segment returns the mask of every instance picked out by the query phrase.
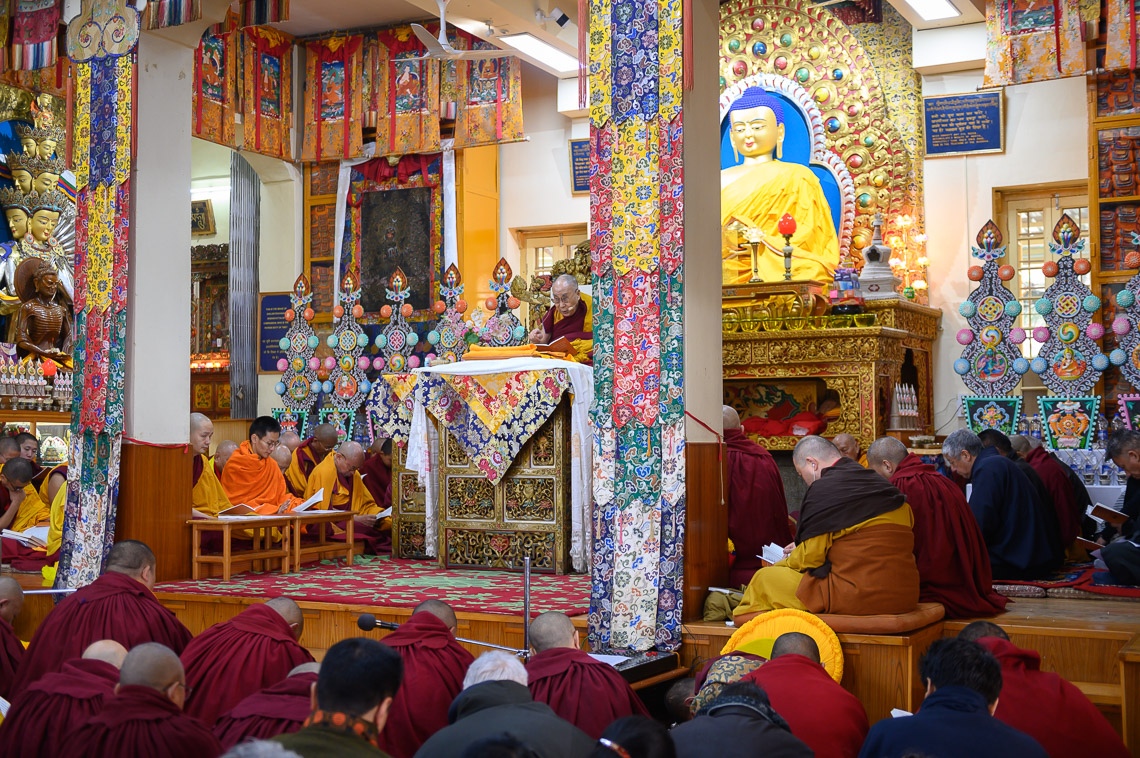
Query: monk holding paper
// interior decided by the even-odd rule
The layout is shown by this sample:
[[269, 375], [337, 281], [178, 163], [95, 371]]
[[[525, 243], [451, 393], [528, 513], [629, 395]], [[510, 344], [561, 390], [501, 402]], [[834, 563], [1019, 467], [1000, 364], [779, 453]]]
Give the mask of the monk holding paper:
[[331, 424], [321, 424], [314, 428], [312, 436], [300, 442], [296, 448], [291, 451], [291, 460], [285, 474], [288, 487], [294, 495], [300, 496], [306, 491], [308, 480], [313, 471], [329, 454], [337, 446], [339, 439], [336, 429]]
[[221, 478], [222, 486], [231, 503], [248, 505], [261, 515], [270, 515], [290, 511], [303, 502], [289, 493], [284, 477], [277, 463], [272, 459], [271, 454], [279, 445], [280, 425], [273, 417], [263, 416], [254, 420], [250, 427], [248, 440], [242, 443], [223, 468]]
[[575, 354], [569, 358], [588, 365], [592, 364], [593, 337], [592, 330], [592, 301], [590, 297], [581, 293], [576, 279], [567, 273], [554, 278], [551, 288], [552, 306], [543, 317], [540, 327], [530, 333], [530, 342], [534, 344], [547, 344], [563, 338], [569, 341], [575, 350]]
[[[314, 469], [309, 477], [305, 497], [310, 499], [323, 489], [323, 499], [316, 507], [323, 510], [352, 511], [355, 523], [354, 538], [364, 542], [367, 552], [374, 554], [390, 551], [390, 537], [391, 520], [388, 516], [380, 517], [381, 510], [362, 480], [359, 472], [364, 463], [364, 453], [360, 444], [353, 441], [343, 442]], [[337, 535], [343, 533], [335, 527]]]

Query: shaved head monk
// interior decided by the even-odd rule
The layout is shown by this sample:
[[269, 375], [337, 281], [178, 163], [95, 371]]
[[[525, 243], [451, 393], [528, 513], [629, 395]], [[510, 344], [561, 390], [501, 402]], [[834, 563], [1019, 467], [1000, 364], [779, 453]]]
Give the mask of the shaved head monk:
[[836, 758], [855, 758], [870, 727], [864, 708], [858, 699], [834, 681], [821, 664], [819, 649], [814, 639], [806, 634], [793, 632], [780, 635], [774, 643], [771, 659], [743, 677], [743, 681], [757, 683], [768, 695], [772, 706], [788, 723], [792, 734], [810, 746], [817, 756], [832, 756]]
[[249, 431], [249, 439], [241, 444], [222, 469], [220, 481], [231, 503], [249, 505], [259, 513], [269, 515], [288, 511], [302, 502], [291, 494], [279, 466], [270, 456], [279, 445], [280, 424], [271, 416], [261, 416], [252, 421]]
[[19, 670], [14, 697], [46, 674], [58, 671], [67, 660], [80, 656], [89, 643], [103, 639], [115, 640], [129, 649], [145, 642], [160, 642], [178, 653], [184, 649], [192, 636], [172, 612], [161, 605], [151, 592], [155, 581], [155, 556], [143, 542], [124, 539], [113, 546], [105, 564], [104, 573], [92, 583], [70, 595], [54, 607], [36, 631]]
[[192, 640], [181, 655], [189, 687], [192, 691], [185, 708], [186, 713], [197, 718], [208, 727], [212, 727], [219, 716], [241, 701], [245, 697], [282, 680], [297, 665], [314, 661], [312, 655], [298, 643], [303, 630], [303, 615], [297, 604], [290, 598], [279, 597], [262, 604], [251, 605], [229, 621], [214, 625]]
[[264, 740], [280, 735], [298, 731], [312, 711], [312, 690], [317, 681], [320, 664], [314, 662], [300, 665], [291, 670], [285, 679], [246, 697], [216, 721], [213, 732], [225, 750], [251, 739]]
[[13, 437], [0, 437], [0, 463], [4, 463], [20, 455], [20, 449], [19, 445]]
[[312, 436], [302, 442], [292, 453], [291, 463], [286, 473], [286, 478], [291, 491], [300, 497], [306, 491], [309, 478], [313, 471], [338, 445], [339, 439], [336, 428], [329, 424], [320, 424], [313, 429]]
[[301, 446], [302, 440], [297, 432], [293, 431], [283, 431], [280, 438], [280, 442], [281, 446], [289, 451], [290, 455]]
[[220, 473], [224, 468], [226, 464], [239, 447], [238, 443], [232, 440], [223, 440], [218, 445], [215, 451], [214, 461], [216, 473], [220, 476]]
[[474, 657], [456, 641], [454, 635], [457, 625], [455, 613], [449, 605], [439, 600], [427, 600], [418, 605], [409, 619], [384, 638], [383, 642], [399, 654], [404, 664], [404, 681], [393, 702], [387, 727], [382, 734], [379, 743], [381, 749], [395, 758], [411, 758], [431, 735], [448, 725], [448, 712], [454, 698], [462, 691], [464, 676]]
[[19, 447], [19, 455], [36, 465], [39, 451], [39, 442], [35, 435], [28, 432], [22, 432], [15, 436], [15, 440]]
[[725, 484], [728, 513], [728, 535], [735, 551], [735, 558], [730, 569], [730, 586], [737, 587], [747, 584], [762, 564], [758, 555], [767, 544], [774, 543], [783, 546], [792, 541], [783, 482], [777, 465], [771, 454], [763, 447], [749, 439], [741, 427], [741, 422], [736, 409], [726, 405], [722, 407], [723, 433], [728, 476]]
[[[382, 510], [361, 479], [360, 470], [364, 463], [364, 454], [360, 443], [346, 440], [314, 468], [308, 478], [304, 496], [307, 500], [323, 489], [323, 500], [318, 507], [327, 510], [351, 511], [355, 522], [354, 538], [364, 544], [365, 552], [376, 554], [390, 551], [390, 517], [376, 519]], [[334, 526], [334, 531], [338, 536], [344, 532], [338, 526]]]
[[194, 455], [192, 471], [193, 471], [192, 498], [193, 518], [215, 518], [221, 510], [229, 508], [231, 504], [218, 478], [215, 464], [208, 456], [214, 432], [213, 422], [201, 413], [191, 413], [190, 420], [189, 451]]
[[968, 625], [958, 634], [958, 639], [976, 642], [992, 654], [1001, 665], [1002, 682], [1001, 693], [994, 715], [997, 719], [1037, 740], [1050, 756], [1088, 756], [1124, 758], [1129, 754], [1120, 737], [1105, 717], [1077, 687], [1057, 674], [1040, 670], [1041, 660], [1037, 652], [1015, 646], [1001, 627], [990, 622], [978, 621]]
[[530, 627], [530, 643], [534, 653], [527, 664], [530, 691], [535, 701], [546, 703], [557, 714], [596, 740], [615, 719], [633, 715], [649, 716], [647, 709], [622, 676], [610, 665], [596, 660], [580, 649], [579, 633], [565, 614], [553, 611], [541, 614], [532, 621]]
[[291, 463], [291, 451], [282, 444], [277, 447], [271, 454], [272, 459], [276, 462], [282, 473], [284, 475]]
[[105, 700], [111, 697], [119, 677], [119, 670], [128, 651], [120, 644], [112, 640], [102, 640], [93, 643], [84, 651], [82, 657], [65, 662], [60, 672], [47, 675], [30, 687], [12, 707], [0, 728], [0, 756], [47, 756], [66, 755], [61, 752], [63, 739], [71, 729], [80, 725], [100, 712]]
[[530, 333], [529, 338], [532, 344], [547, 344], [562, 338], [568, 339], [575, 350], [575, 355], [570, 358], [588, 365], [592, 363], [593, 339], [593, 305], [590, 296], [580, 292], [578, 281], [570, 274], [561, 274], [553, 280], [550, 291], [552, 304], [542, 319], [540, 326]]
[[0, 697], [10, 699], [18, 668], [26, 650], [13, 627], [14, 620], [21, 613], [24, 602], [23, 592], [17, 581], [10, 577], [1, 577], [0, 582]]
[[990, 564], [983, 536], [961, 490], [948, 478], [910, 452], [902, 442], [892, 437], [883, 437], [873, 442], [867, 454], [868, 465], [902, 492], [914, 515], [914, 554], [920, 577], [920, 601], [942, 603], [948, 618], [966, 618], [1002, 613], [1007, 603], [1005, 598], [993, 591]]
[[[50, 504], [42, 501], [36, 488], [32, 483], [35, 466], [22, 456], [7, 461], [0, 470], [0, 508], [5, 509], [0, 517], [0, 528], [18, 532], [23, 532], [33, 527], [47, 525], [50, 521]], [[8, 556], [13, 554], [11, 541], [6, 540], [4, 551]]]
[[862, 454], [861, 447], [859, 440], [852, 435], [845, 433], [837, 434], [833, 439], [833, 443], [843, 456], [855, 461], [861, 465], [866, 466], [867, 457]]
[[756, 572], [733, 616], [737, 625], [764, 611], [780, 608], [794, 608], [811, 612], [863, 615], [907, 613], [916, 607], [919, 593], [919, 578], [913, 555], [912, 513], [902, 494], [878, 475], [843, 456], [832, 443], [816, 435], [802, 438], [793, 450], [793, 464], [808, 486], [803, 500], [795, 545], [780, 562]]
[[388, 438], [376, 438], [369, 450], [364, 463], [360, 469], [360, 474], [365, 486], [381, 509], [386, 509], [392, 505], [391, 499], [392, 469], [392, 440]]
[[177, 654], [159, 643], [145, 643], [133, 647], [124, 659], [114, 695], [106, 700], [102, 711], [66, 737], [60, 754], [106, 758], [133, 756], [162, 756], [166, 758], [212, 758], [221, 754], [221, 746], [211, 733], [198, 721], [182, 712], [187, 690], [185, 675]]

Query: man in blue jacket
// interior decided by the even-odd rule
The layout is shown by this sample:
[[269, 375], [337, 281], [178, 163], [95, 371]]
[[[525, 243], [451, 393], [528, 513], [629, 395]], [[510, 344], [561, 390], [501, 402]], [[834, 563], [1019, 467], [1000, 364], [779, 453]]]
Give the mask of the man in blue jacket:
[[944, 460], [956, 474], [969, 479], [972, 488], [969, 505], [981, 528], [989, 553], [994, 579], [1030, 580], [1047, 577], [1063, 563], [1064, 556], [1056, 519], [1039, 500], [1031, 484], [1014, 462], [1004, 457], [994, 448], [984, 448], [979, 436], [963, 428], [947, 436], [942, 448]]

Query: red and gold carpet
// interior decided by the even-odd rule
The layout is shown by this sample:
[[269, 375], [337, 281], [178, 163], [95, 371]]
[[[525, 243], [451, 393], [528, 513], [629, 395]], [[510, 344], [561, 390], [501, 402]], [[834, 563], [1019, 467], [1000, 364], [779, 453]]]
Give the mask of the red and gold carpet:
[[[444, 600], [457, 612], [521, 615], [523, 605], [523, 581], [521, 573], [498, 571], [440, 569], [434, 561], [399, 560], [384, 556], [357, 556], [354, 566], [347, 568], [328, 561], [308, 566], [299, 574], [248, 572], [236, 575], [226, 582], [219, 578], [161, 583], [155, 587], [155, 592], [261, 598], [286, 595], [298, 601], [410, 608], [427, 599]], [[573, 616], [588, 613], [590, 580], [589, 575], [564, 575], [532, 574], [531, 609], [533, 614], [554, 610]]]

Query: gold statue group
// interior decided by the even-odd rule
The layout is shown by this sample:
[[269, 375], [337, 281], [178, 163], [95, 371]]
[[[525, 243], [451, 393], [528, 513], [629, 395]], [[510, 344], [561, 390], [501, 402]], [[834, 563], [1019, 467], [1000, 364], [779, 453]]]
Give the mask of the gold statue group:
[[14, 127], [24, 152], [8, 152], [7, 163], [15, 186], [0, 190], [0, 205], [5, 213], [13, 241], [0, 246], [0, 315], [9, 316], [9, 328], [0, 340], [15, 343], [20, 358], [48, 360], [67, 370], [71, 367], [74, 279], [72, 257], [55, 236], [62, 217], [74, 221], [74, 204], [59, 188], [59, 180], [65, 169], [64, 161], [55, 154], [64, 143], [65, 132], [48, 121], [33, 126], [21, 124]]

